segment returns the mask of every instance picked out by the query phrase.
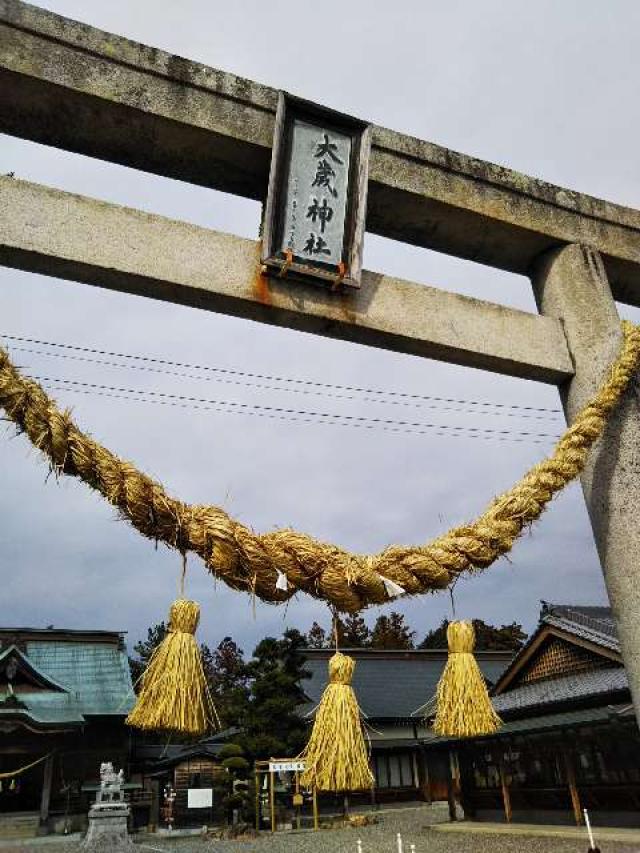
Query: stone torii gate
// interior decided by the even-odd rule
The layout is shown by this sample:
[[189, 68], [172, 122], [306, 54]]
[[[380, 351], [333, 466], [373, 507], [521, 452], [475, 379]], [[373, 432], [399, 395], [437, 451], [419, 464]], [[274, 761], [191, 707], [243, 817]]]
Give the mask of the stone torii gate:
[[[619, 346], [621, 336], [615, 301], [640, 306], [640, 212], [575, 193], [377, 126], [372, 131], [366, 228], [370, 232], [530, 276], [540, 314], [534, 315], [364, 270], [361, 289], [334, 291], [260, 275], [258, 243], [8, 177], [0, 178], [0, 263], [7, 266], [383, 348], [558, 385], [569, 421], [595, 390]], [[259, 200], [266, 197], [278, 95], [275, 90], [84, 25], [16, 0], [0, 0], [0, 131], [154, 173]], [[629, 393], [590, 457], [581, 481], [616, 621], [636, 710], [640, 709], [640, 424], [636, 397]]]

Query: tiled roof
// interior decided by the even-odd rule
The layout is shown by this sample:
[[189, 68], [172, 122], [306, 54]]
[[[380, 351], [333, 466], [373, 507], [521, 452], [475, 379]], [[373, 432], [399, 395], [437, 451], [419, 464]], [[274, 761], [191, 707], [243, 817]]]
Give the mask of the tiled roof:
[[617, 632], [614, 618], [610, 607], [601, 605], [595, 606], [568, 604], [557, 604], [542, 602], [541, 618], [550, 615], [567, 618], [576, 622], [586, 624], [603, 633], [616, 636]]
[[[563, 712], [549, 713], [534, 717], [519, 718], [505, 721], [496, 734], [487, 737], [492, 738], [526, 732], [531, 732], [574, 727], [578, 725], [586, 725], [601, 722], [606, 722], [613, 718], [621, 716], [625, 710], [625, 706], [617, 705], [602, 705], [597, 707], [568, 710]], [[440, 737], [431, 730], [426, 736], [420, 739], [425, 745], [447, 743], [459, 739]]]
[[541, 639], [542, 635], [550, 629], [555, 629], [564, 633], [568, 643], [573, 636], [578, 641], [586, 641], [602, 649], [603, 658], [609, 658], [614, 662], [621, 661], [619, 643], [612, 613], [610, 607], [557, 604], [551, 604], [543, 601], [540, 614], [540, 623], [503, 673], [497, 686], [497, 692], [502, 695], [511, 690], [509, 685], [526, 661], [526, 657]]
[[493, 698], [493, 704], [498, 713], [516, 712], [525, 709], [529, 710], [556, 703], [572, 702], [611, 693], [628, 690], [627, 674], [622, 666], [602, 668], [522, 685]]
[[[381, 650], [358, 649], [345, 651], [356, 659], [356, 663], [353, 684], [361, 709], [369, 719], [399, 719], [408, 718], [432, 697], [447, 659], [447, 651], [419, 650], [387, 652]], [[309, 650], [305, 667], [311, 674], [311, 679], [303, 681], [302, 686], [311, 704], [304, 709], [307, 713], [317, 705], [327, 682], [327, 662], [332, 650]], [[479, 652], [477, 656], [481, 669], [489, 681], [495, 682], [511, 659], [511, 653], [489, 652]]]
[[620, 647], [615, 622], [610, 608], [601, 606], [558, 605], [543, 602], [541, 614], [541, 624], [551, 625], [566, 631], [578, 637], [595, 643], [611, 650], [620, 651]]
[[126, 703], [125, 715], [133, 704], [131, 678], [126, 651], [114, 643], [52, 642], [43, 641], [27, 643], [27, 654], [37, 667], [50, 675], [74, 694], [85, 715], [123, 713], [123, 699]]
[[16, 718], [26, 718], [43, 726], [59, 726], [73, 724], [81, 725], [85, 722], [81, 704], [75, 699], [67, 694], [34, 693], [27, 696], [20, 696], [20, 700], [27, 707], [14, 709], [10, 707], [0, 707], [0, 720], [7, 717]]
[[196, 757], [206, 757], [217, 758], [224, 744], [243, 731], [237, 727], [231, 727], [215, 734], [196, 743], [186, 744], [154, 744], [142, 742], [137, 743], [135, 747], [135, 756], [137, 760], [143, 761], [156, 770], [169, 767]]
[[[121, 635], [107, 632], [93, 633], [53, 631], [49, 634], [43, 630], [29, 633], [21, 647], [24, 654], [37, 672], [52, 681], [52, 690], [16, 690], [18, 698], [28, 708], [24, 709], [0, 708], [0, 717], [26, 715], [35, 722], [47, 725], [82, 722], [92, 715], [107, 715], [126, 716], [133, 704], [133, 693], [127, 657]], [[0, 636], [7, 632], [1, 628]]]

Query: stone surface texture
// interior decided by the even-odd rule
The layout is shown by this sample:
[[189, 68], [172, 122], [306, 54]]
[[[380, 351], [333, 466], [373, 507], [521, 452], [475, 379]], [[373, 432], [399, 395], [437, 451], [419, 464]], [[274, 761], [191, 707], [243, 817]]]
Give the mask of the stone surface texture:
[[260, 243], [7, 177], [0, 177], [0, 264], [233, 315], [369, 345], [557, 384], [572, 375], [572, 366], [560, 321], [364, 270], [361, 288], [332, 293], [325, 287], [290, 282], [260, 274], [259, 259]]
[[[581, 480], [614, 616], [636, 711], [640, 706], [640, 411], [637, 381], [627, 392], [621, 404], [609, 419], [603, 435], [589, 455]], [[572, 245], [554, 251], [540, 259], [533, 278], [537, 302], [542, 314], [562, 319], [575, 366], [575, 377], [560, 389], [566, 415], [569, 422], [595, 392], [619, 350], [621, 343], [620, 321], [600, 255], [589, 247]]]
[[128, 832], [129, 807], [124, 803], [119, 804], [105, 803], [96, 803], [91, 806], [89, 813], [89, 824], [87, 834], [79, 848], [86, 853], [100, 853], [107, 850], [118, 850], [124, 847], [131, 847], [133, 843]]
[[[0, 0], [0, 130], [145, 170], [262, 200], [266, 194], [277, 97], [274, 89], [62, 17], [18, 0]], [[583, 242], [600, 250], [617, 299], [640, 305], [640, 212], [540, 181], [522, 174], [382, 127], [373, 129], [366, 230], [527, 275], [536, 256], [562, 243]]]

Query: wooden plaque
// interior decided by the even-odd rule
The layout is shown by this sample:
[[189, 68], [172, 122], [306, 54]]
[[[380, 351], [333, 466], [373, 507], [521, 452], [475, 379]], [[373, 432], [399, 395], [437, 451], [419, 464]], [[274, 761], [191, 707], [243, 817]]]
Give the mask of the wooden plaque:
[[263, 234], [262, 263], [282, 276], [336, 285], [360, 287], [370, 144], [370, 125], [356, 119], [295, 98], [281, 91], [279, 98]]

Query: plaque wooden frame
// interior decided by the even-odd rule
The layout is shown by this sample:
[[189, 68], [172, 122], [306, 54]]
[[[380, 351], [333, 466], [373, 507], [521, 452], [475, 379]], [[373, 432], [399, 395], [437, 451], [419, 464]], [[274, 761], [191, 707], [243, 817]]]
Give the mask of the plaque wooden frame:
[[[262, 235], [262, 264], [271, 270], [277, 270], [282, 277], [331, 285], [335, 287], [342, 285], [359, 288], [361, 283], [362, 259], [365, 225], [369, 159], [371, 143], [371, 125], [355, 118], [301, 99], [280, 90], [276, 117], [267, 198], [264, 213]], [[341, 264], [306, 259], [282, 249], [282, 234], [292, 147], [293, 124], [296, 119], [301, 119], [350, 136], [351, 143], [345, 223]]]

